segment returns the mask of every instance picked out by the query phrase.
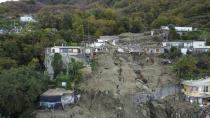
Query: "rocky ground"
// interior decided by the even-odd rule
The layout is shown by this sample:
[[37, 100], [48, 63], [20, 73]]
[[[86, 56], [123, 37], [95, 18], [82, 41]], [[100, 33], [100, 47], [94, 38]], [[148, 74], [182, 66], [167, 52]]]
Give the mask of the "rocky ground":
[[[139, 102], [137, 103], [133, 101], [130, 97], [138, 93], [146, 93], [150, 94], [158, 89], [160, 89], [169, 86], [173, 86], [177, 84], [178, 80], [172, 71], [172, 67], [169, 65], [162, 65], [160, 62], [161, 59], [159, 55], [150, 55], [142, 54], [140, 55], [124, 53], [116, 53], [117, 48], [108, 44], [107, 47], [108, 51], [95, 55], [94, 58], [97, 62], [97, 69], [90, 75], [85, 78], [83, 83], [81, 84], [80, 89], [84, 90], [81, 99], [77, 105], [70, 106], [63, 111], [47, 112], [36, 112], [36, 118], [49, 118], [53, 116], [53, 113], [55, 118], [204, 118], [204, 111], [199, 107], [191, 105], [183, 100], [183, 95], [179, 94], [174, 95], [165, 97], [159, 100], [143, 102], [144, 103]], [[145, 36], [145, 32], [141, 34], [120, 34], [121, 39], [118, 43], [118, 45], [136, 44], [142, 45], [146, 44], [151, 45], [159, 45], [160, 37], [158, 36], [150, 37], [152, 36]]]

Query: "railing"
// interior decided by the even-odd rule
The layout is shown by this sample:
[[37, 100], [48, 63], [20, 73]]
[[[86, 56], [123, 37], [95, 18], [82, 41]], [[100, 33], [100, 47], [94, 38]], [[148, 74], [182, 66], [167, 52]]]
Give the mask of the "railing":
[[204, 79], [208, 79], [209, 76], [210, 78], [210, 73], [203, 73], [201, 74], [197, 74], [190, 76], [184, 77], [180, 80], [182, 81], [189, 80], [195, 80]]

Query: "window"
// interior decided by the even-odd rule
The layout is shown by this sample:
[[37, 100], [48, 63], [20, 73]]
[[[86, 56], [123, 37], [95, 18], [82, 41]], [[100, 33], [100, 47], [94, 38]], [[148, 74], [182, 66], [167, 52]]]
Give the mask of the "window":
[[69, 54], [70, 53], [73, 53], [73, 49], [68, 49]]
[[61, 52], [64, 53], [68, 53], [68, 49], [61, 49]]
[[52, 52], [55, 53], [55, 49], [52, 49]]
[[192, 86], [191, 89], [191, 91], [198, 91], [198, 87], [194, 86]]
[[208, 92], [208, 86], [204, 86], [204, 92]]
[[78, 49], [73, 49], [73, 53], [78, 53]]

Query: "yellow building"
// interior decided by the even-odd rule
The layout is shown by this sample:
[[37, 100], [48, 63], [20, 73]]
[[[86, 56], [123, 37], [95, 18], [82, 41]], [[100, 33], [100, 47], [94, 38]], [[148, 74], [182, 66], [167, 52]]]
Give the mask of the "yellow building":
[[183, 81], [182, 83], [183, 87], [182, 91], [185, 95], [186, 96], [185, 100], [190, 102], [191, 103], [197, 103], [201, 105], [210, 105], [210, 77], [209, 77], [205, 79], [195, 80], [191, 80]]

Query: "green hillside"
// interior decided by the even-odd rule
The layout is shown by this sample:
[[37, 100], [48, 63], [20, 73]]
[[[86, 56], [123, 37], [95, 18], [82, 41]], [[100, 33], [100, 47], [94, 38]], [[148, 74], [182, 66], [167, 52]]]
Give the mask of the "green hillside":
[[[176, 0], [178, 1], [170, 0], [106, 0], [32, 0], [24, 1], [19, 2], [11, 2], [5, 3], [0, 5], [0, 12], [1, 16], [15, 16], [23, 14], [32, 13], [38, 17], [41, 22], [43, 28], [48, 28], [67, 29], [71, 28], [79, 31], [84, 30], [83, 32], [86, 33], [88, 32], [93, 35], [106, 34], [117, 34], [128, 31], [133, 32], [140, 32], [146, 29], [154, 28], [158, 28], [163, 25], [174, 24], [178, 26], [191, 26], [201, 28], [209, 28], [210, 22], [210, 0], [201, 0], [197, 1], [193, 0]], [[107, 28], [112, 29], [107, 32]], [[92, 27], [86, 26], [88, 25]]]

